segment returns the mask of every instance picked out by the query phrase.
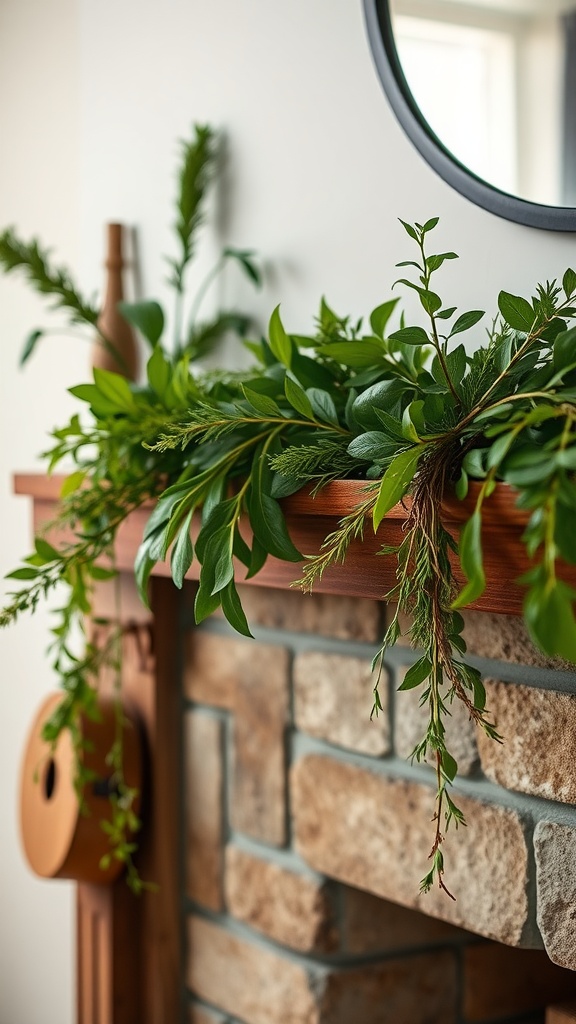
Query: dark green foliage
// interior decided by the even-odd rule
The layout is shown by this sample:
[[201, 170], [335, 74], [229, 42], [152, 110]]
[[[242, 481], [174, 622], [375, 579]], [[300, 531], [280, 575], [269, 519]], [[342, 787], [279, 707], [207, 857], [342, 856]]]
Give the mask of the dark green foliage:
[[[397, 550], [397, 582], [389, 596], [398, 606], [375, 662], [376, 670], [400, 634], [400, 611], [411, 616], [410, 639], [421, 654], [399, 688], [418, 688], [429, 713], [427, 729], [412, 757], [432, 762], [436, 776], [435, 833], [423, 890], [436, 883], [445, 891], [443, 842], [448, 828], [466, 824], [451, 792], [458, 766], [446, 743], [445, 720], [453, 700], [462, 700], [473, 720], [493, 739], [499, 739], [486, 707], [486, 694], [479, 672], [467, 661], [460, 608], [480, 597], [485, 586], [482, 543], [482, 508], [499, 480], [518, 489], [518, 504], [530, 514], [524, 540], [533, 565], [524, 579], [526, 622], [533, 638], [546, 652], [576, 661], [575, 594], [561, 578], [561, 560], [576, 564], [576, 329], [568, 326], [576, 314], [576, 272], [567, 270], [561, 286], [547, 281], [530, 300], [501, 291], [499, 313], [485, 337], [480, 310], [460, 311], [444, 303], [431, 279], [456, 253], [426, 254], [427, 237], [438, 221], [434, 217], [423, 225], [402, 223], [418, 250], [416, 259], [401, 262], [415, 273], [397, 283], [418, 293], [425, 326], [398, 317], [397, 298], [382, 303], [369, 315], [368, 326], [337, 315], [323, 299], [312, 335], [290, 335], [277, 308], [272, 314], [266, 338], [246, 343], [255, 360], [250, 372], [190, 373], [189, 359], [203, 351], [204, 342], [230, 326], [243, 333], [246, 321], [226, 312], [204, 327], [197, 325], [194, 305], [188, 330], [181, 333], [177, 315], [176, 345], [171, 353], [162, 343], [163, 313], [154, 302], [125, 308], [125, 315], [143, 332], [152, 349], [144, 386], [131, 386], [118, 375], [95, 372], [94, 381], [71, 390], [90, 407], [92, 419], [88, 427], [75, 416], [67, 427], [54, 432], [55, 446], [46, 455], [50, 469], [68, 454], [77, 466], [66, 485], [60, 522], [75, 529], [77, 540], [58, 553], [40, 537], [34, 552], [12, 576], [24, 584], [0, 619], [7, 624], [63, 580], [70, 593], [55, 631], [58, 669], [66, 692], [60, 722], [73, 728], [74, 709], [93, 699], [91, 686], [104, 657], [95, 647], [77, 659], [68, 650], [69, 629], [90, 609], [90, 588], [106, 567], [118, 525], [144, 498], [157, 497], [134, 568], [143, 600], [154, 563], [168, 558], [178, 588], [195, 558], [201, 575], [194, 609], [198, 623], [220, 607], [235, 630], [250, 636], [235, 584], [239, 564], [245, 577], [256, 575], [269, 555], [303, 565], [301, 584], [307, 590], [334, 564], [345, 561], [350, 542], [379, 524], [396, 502], [411, 499], [403, 539]], [[280, 499], [308, 482], [317, 490], [338, 477], [366, 478], [365, 494], [314, 555], [296, 550], [287, 532]], [[177, 230], [182, 252], [171, 277], [179, 299], [213, 159], [211, 132], [200, 129], [195, 154], [186, 149], [181, 182], [192, 190], [188, 201], [179, 200]], [[471, 480], [480, 481], [474, 510], [462, 532], [459, 548], [440, 520], [440, 505], [447, 488], [465, 498]], [[222, 260], [234, 259], [253, 280], [259, 277], [249, 251], [226, 250]], [[485, 341], [470, 355], [460, 338], [476, 327]], [[451, 563], [456, 552], [467, 583], [458, 594]], [[193, 545], [190, 528], [194, 516], [201, 517], [201, 529]], [[377, 677], [374, 688], [374, 715], [381, 709]]]

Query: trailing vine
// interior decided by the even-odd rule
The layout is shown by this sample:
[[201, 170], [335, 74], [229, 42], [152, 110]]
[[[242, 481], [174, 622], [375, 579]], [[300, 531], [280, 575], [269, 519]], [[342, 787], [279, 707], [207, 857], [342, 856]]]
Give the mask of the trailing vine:
[[[453, 789], [459, 767], [447, 744], [445, 722], [454, 701], [461, 701], [474, 723], [496, 742], [501, 740], [488, 712], [481, 674], [467, 659], [460, 609], [479, 598], [486, 586], [482, 545], [482, 510], [499, 480], [512, 486], [529, 518], [524, 538], [532, 565], [523, 580], [525, 621], [535, 642], [549, 654], [576, 661], [575, 591], [561, 578], [561, 562], [576, 563], [576, 541], [572, 525], [576, 504], [576, 328], [568, 326], [576, 314], [576, 272], [567, 269], [560, 284], [546, 281], [529, 300], [501, 291], [497, 316], [469, 353], [458, 336], [477, 328], [485, 313], [444, 304], [431, 282], [455, 252], [428, 253], [428, 240], [438, 218], [419, 224], [401, 223], [418, 250], [416, 258], [398, 264], [412, 274], [396, 283], [417, 293], [426, 326], [407, 324], [394, 297], [373, 309], [366, 325], [336, 314], [323, 299], [313, 333], [305, 336], [286, 331], [278, 307], [271, 315], [266, 339], [244, 342], [254, 359], [249, 371], [191, 372], [190, 359], [200, 351], [195, 304], [185, 330], [183, 272], [193, 253], [198, 210], [180, 197], [178, 228], [182, 254], [171, 263], [176, 300], [176, 341], [171, 350], [163, 345], [164, 313], [156, 302], [122, 306], [125, 317], [142, 331], [151, 348], [144, 386], [132, 386], [120, 375], [95, 370], [94, 381], [71, 390], [90, 410], [89, 422], [77, 416], [54, 434], [55, 444], [46, 456], [50, 470], [67, 456], [76, 464], [64, 487], [58, 525], [72, 527], [76, 539], [57, 551], [45, 538], [37, 538], [34, 554], [12, 576], [24, 584], [1, 614], [6, 625], [63, 581], [69, 593], [55, 630], [55, 665], [66, 695], [46, 735], [55, 739], [61, 727], [73, 728], [79, 709], [94, 700], [94, 683], [107, 653], [91, 644], [79, 656], [69, 653], [70, 628], [89, 614], [93, 582], [114, 572], [109, 560], [118, 526], [144, 500], [155, 499], [135, 564], [136, 580], [144, 602], [154, 564], [169, 557], [175, 586], [181, 587], [194, 558], [200, 567], [194, 614], [198, 623], [220, 608], [236, 631], [251, 636], [235, 581], [257, 575], [269, 555], [295, 563], [294, 576], [307, 591], [335, 564], [345, 562], [350, 543], [379, 526], [396, 503], [404, 502], [408, 513], [400, 545], [383, 550], [397, 559], [396, 583], [386, 598], [396, 607], [374, 663], [374, 716], [382, 709], [377, 680], [387, 652], [400, 637], [404, 616], [408, 616], [410, 641], [418, 653], [399, 690], [418, 688], [429, 715], [426, 730], [411, 757], [432, 767], [436, 784], [430, 863], [420, 886], [425, 892], [435, 884], [452, 897], [445, 879], [444, 845], [447, 829], [466, 824]], [[314, 493], [340, 476], [365, 479], [365, 493], [315, 553], [297, 551], [288, 532], [280, 500], [307, 484]], [[471, 480], [478, 482], [476, 504], [458, 539], [450, 534], [442, 518], [442, 500], [449, 491], [464, 500]], [[197, 151], [187, 151], [180, 183], [198, 199], [205, 189], [209, 133], [196, 136]], [[8, 241], [42, 291], [54, 275], [34, 270], [38, 259], [10, 235]], [[126, 818], [113, 843], [113, 855], [132, 861], [131, 822]], [[232, 252], [251, 278], [258, 275], [249, 252], [225, 250], [224, 259]], [[246, 318], [220, 313], [212, 325], [244, 327]], [[466, 582], [459, 592], [453, 568], [458, 564]], [[194, 543], [190, 526], [197, 516], [201, 527]], [[15, 267], [4, 257], [0, 237], [0, 261], [9, 271]], [[80, 296], [67, 305], [78, 316]]]

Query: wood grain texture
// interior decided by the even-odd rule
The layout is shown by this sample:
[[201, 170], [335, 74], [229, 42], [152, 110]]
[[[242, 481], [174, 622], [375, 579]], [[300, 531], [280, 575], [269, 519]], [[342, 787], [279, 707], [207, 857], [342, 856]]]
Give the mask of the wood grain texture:
[[[528, 516], [515, 507], [515, 492], [505, 486], [499, 486], [484, 507], [483, 541], [487, 586], [481, 598], [469, 607], [483, 611], [514, 615], [521, 614], [523, 590], [515, 581], [531, 567], [521, 538]], [[406, 505], [398, 504], [389, 512], [375, 537], [370, 521], [366, 523], [364, 539], [351, 545], [345, 565], [332, 567], [314, 589], [320, 593], [335, 593], [381, 600], [395, 583], [395, 558], [378, 554], [382, 544], [398, 544], [410, 506], [407, 500]], [[339, 518], [348, 512], [365, 494], [366, 482], [344, 480], [331, 483], [314, 499], [305, 488], [282, 502], [290, 533], [297, 548], [305, 555], [317, 554], [325, 537], [336, 528]], [[24, 475], [16, 477], [15, 492], [30, 495], [34, 500], [34, 525], [37, 530], [54, 516], [62, 478]], [[149, 504], [132, 513], [119, 529], [116, 555], [118, 567], [125, 572], [131, 572], [150, 509]], [[300, 576], [300, 563], [288, 563], [269, 557], [262, 571], [250, 581], [251, 585], [289, 589]], [[443, 522], [457, 539], [462, 524], [473, 510], [478, 485], [473, 485], [465, 502], [448, 497], [443, 504]], [[576, 566], [559, 565], [559, 576], [576, 587]], [[170, 577], [169, 562], [157, 563], [154, 576]], [[195, 562], [186, 576], [197, 580], [199, 567]], [[243, 581], [245, 569], [238, 565], [238, 580]], [[456, 569], [456, 577], [461, 584], [463, 578]]]

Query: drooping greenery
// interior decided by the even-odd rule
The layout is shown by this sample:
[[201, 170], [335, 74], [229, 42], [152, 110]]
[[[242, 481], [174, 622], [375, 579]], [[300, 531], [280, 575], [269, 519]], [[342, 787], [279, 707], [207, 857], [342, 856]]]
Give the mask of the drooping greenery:
[[[420, 688], [422, 704], [429, 709], [428, 726], [412, 757], [434, 765], [437, 785], [430, 867], [421, 884], [426, 891], [436, 882], [445, 892], [443, 844], [448, 826], [465, 824], [452, 790], [458, 766], [446, 743], [445, 721], [453, 700], [461, 700], [477, 725], [496, 741], [500, 739], [490, 718], [480, 673], [467, 661], [460, 608], [481, 597], [485, 584], [481, 533], [483, 506], [500, 480], [517, 489], [519, 506], [530, 514], [525, 540], [533, 566], [522, 582], [526, 623], [535, 641], [550, 654], [576, 661], [575, 593], [558, 575], [559, 560], [576, 563], [572, 518], [576, 509], [576, 329], [568, 326], [576, 314], [576, 272], [567, 270], [561, 284], [547, 282], [529, 299], [500, 292], [497, 317], [468, 353], [459, 336], [478, 327], [485, 314], [446, 305], [431, 285], [446, 263], [457, 258], [454, 252], [428, 253], [428, 237], [438, 223], [436, 217], [422, 225], [402, 223], [417, 250], [415, 258], [398, 264], [411, 275], [396, 283], [417, 293], [425, 325], [406, 323], [393, 297], [373, 310], [366, 325], [338, 315], [323, 300], [313, 334], [306, 336], [287, 333], [277, 308], [271, 315], [267, 338], [246, 343], [254, 358], [251, 371], [190, 373], [190, 334], [178, 329], [173, 352], [162, 346], [164, 315], [155, 302], [125, 309], [125, 315], [142, 330], [152, 346], [144, 386], [133, 387], [118, 375], [95, 370], [94, 382], [71, 390], [91, 409], [88, 424], [76, 416], [56, 436], [47, 458], [50, 470], [67, 455], [77, 466], [65, 485], [59, 524], [73, 527], [77, 539], [58, 553], [39, 537], [34, 553], [14, 575], [25, 584], [1, 616], [5, 625], [63, 580], [70, 588], [56, 630], [56, 663], [66, 694], [57, 727], [72, 724], [77, 710], [90, 700], [101, 654], [95, 648], [75, 658], [68, 649], [70, 624], [89, 612], [92, 581], [114, 570], [101, 558], [111, 553], [118, 524], [146, 498], [156, 497], [134, 568], [143, 600], [155, 562], [169, 557], [174, 583], [180, 588], [194, 557], [201, 567], [194, 614], [199, 623], [219, 607], [236, 631], [251, 635], [236, 587], [237, 564], [247, 579], [259, 572], [269, 554], [294, 563], [294, 575], [307, 590], [335, 563], [345, 561], [350, 541], [379, 526], [396, 502], [407, 500], [408, 517], [397, 557], [397, 582], [388, 597], [397, 606], [375, 662], [374, 715], [380, 711], [379, 668], [401, 631], [401, 615], [409, 615], [411, 641], [420, 654], [399, 689]], [[286, 528], [280, 500], [308, 483], [315, 492], [337, 477], [365, 478], [365, 495], [326, 540], [320, 552], [297, 552]], [[448, 489], [465, 498], [471, 480], [478, 482], [475, 507], [457, 543], [441, 520], [441, 502]], [[178, 228], [183, 253], [173, 264], [173, 283], [181, 310], [182, 275], [193, 248], [187, 229], [198, 221], [183, 203]], [[192, 159], [181, 180], [206, 183]], [[459, 594], [452, 569], [457, 557], [467, 582]], [[234, 253], [250, 275], [253, 267], [249, 253]], [[250, 545], [239, 527], [244, 516], [253, 530]], [[190, 527], [195, 514], [202, 524], [194, 545]], [[123, 857], [127, 837], [116, 848]]]

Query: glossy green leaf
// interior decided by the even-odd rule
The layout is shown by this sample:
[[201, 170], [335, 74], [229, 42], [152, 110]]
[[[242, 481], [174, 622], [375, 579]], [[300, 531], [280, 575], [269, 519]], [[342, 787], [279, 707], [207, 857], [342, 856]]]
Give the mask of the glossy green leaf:
[[406, 493], [415, 474], [418, 466], [418, 462], [425, 450], [425, 445], [419, 445], [402, 452], [396, 456], [386, 471], [382, 479], [378, 496], [373, 513], [373, 519], [374, 531], [376, 532], [385, 515], [397, 504]]
[[315, 417], [322, 421], [338, 426], [338, 416], [334, 402], [330, 394], [322, 389], [314, 388], [309, 388], [306, 393], [311, 405]]
[[402, 682], [398, 687], [399, 691], [409, 690], [422, 684], [429, 677], [432, 670], [432, 665], [430, 661], [427, 657], [422, 657], [409, 668], [406, 673]]
[[474, 326], [482, 319], [485, 314], [485, 311], [473, 310], [464, 313], [459, 316], [452, 327], [449, 336], [450, 337], [468, 330]]
[[257, 392], [242, 384], [242, 390], [246, 399], [259, 416], [274, 419], [281, 416], [280, 410], [276, 402], [271, 398], [264, 394]]
[[309, 398], [305, 391], [298, 382], [293, 379], [288, 373], [285, 379], [285, 392], [286, 398], [292, 407], [299, 413], [307, 419], [314, 420], [314, 412]]
[[164, 316], [163, 311], [159, 303], [153, 300], [146, 300], [141, 302], [130, 303], [122, 301], [118, 303], [118, 310], [127, 322], [137, 328], [152, 347], [156, 346], [162, 335], [164, 327]]
[[93, 371], [95, 384], [98, 391], [107, 401], [111, 403], [118, 412], [132, 412], [135, 407], [134, 396], [126, 379], [122, 375], [106, 370], [95, 367]]
[[292, 343], [283, 326], [280, 316], [280, 306], [277, 306], [272, 313], [269, 324], [269, 344], [272, 351], [277, 360], [289, 369], [291, 365], [292, 353]]
[[222, 610], [226, 618], [230, 624], [236, 631], [245, 636], [252, 638], [252, 634], [249, 627], [237, 590], [233, 582], [231, 582], [220, 592], [221, 600]]
[[425, 330], [417, 325], [412, 327], [402, 328], [390, 335], [390, 340], [398, 341], [408, 345], [430, 345], [430, 340]]
[[481, 512], [478, 508], [466, 523], [461, 533], [458, 547], [461, 567], [467, 581], [468, 581], [452, 605], [453, 609], [461, 608], [478, 599], [484, 591], [486, 584], [483, 561], [482, 539], [481, 535], [482, 521]]
[[537, 644], [549, 655], [562, 657], [576, 663], [576, 621], [574, 617], [573, 604], [575, 595], [574, 591], [559, 580], [555, 580], [553, 585], [545, 584], [531, 587], [527, 593], [524, 602], [524, 616], [531, 635]]
[[192, 508], [185, 518], [171, 553], [171, 569], [172, 577], [177, 588], [181, 589], [183, 585], [184, 579], [192, 563], [193, 557], [193, 545], [190, 534], [190, 530], [193, 511]]
[[399, 300], [393, 299], [385, 302], [374, 309], [370, 315], [370, 324], [375, 335], [382, 339], [384, 338], [387, 324]]
[[525, 333], [529, 333], [534, 323], [535, 317], [534, 311], [530, 303], [524, 298], [501, 291], [498, 298], [498, 306], [501, 314], [506, 323], [515, 330]]

